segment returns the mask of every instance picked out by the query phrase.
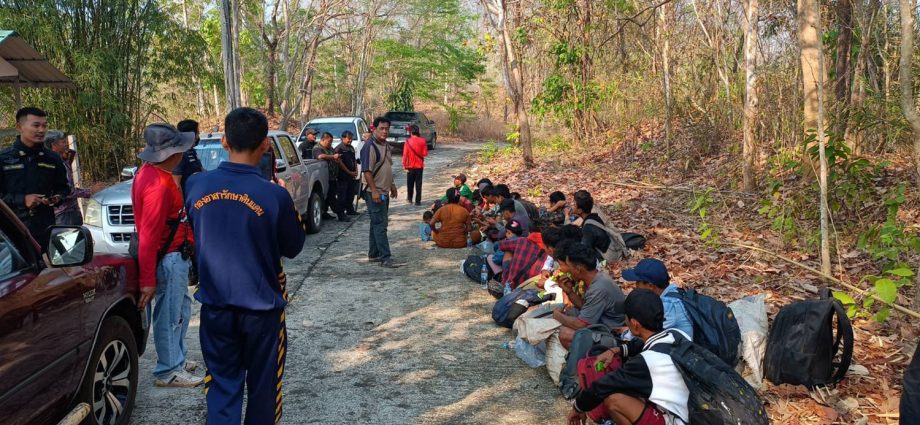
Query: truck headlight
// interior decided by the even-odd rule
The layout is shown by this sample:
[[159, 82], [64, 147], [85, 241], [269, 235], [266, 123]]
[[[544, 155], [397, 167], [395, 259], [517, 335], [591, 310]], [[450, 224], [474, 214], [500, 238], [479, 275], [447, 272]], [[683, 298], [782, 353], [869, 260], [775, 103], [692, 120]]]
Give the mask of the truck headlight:
[[102, 227], [103, 223], [103, 209], [101, 204], [97, 201], [91, 198], [87, 201], [85, 205], [84, 220], [84, 224], [97, 227]]

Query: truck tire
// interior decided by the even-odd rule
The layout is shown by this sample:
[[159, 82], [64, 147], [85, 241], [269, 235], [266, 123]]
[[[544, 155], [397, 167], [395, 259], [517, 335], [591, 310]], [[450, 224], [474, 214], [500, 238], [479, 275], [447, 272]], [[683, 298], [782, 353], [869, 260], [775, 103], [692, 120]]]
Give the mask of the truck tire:
[[429, 143], [428, 142], [428, 147], [431, 151], [432, 150], [436, 149], [437, 143], [437, 133], [434, 133]]
[[311, 195], [309, 200], [307, 213], [302, 217], [304, 230], [306, 234], [314, 234], [319, 232], [321, 227], [323, 204], [322, 198], [318, 192], [314, 191]]
[[79, 390], [78, 402], [87, 402], [91, 407], [90, 415], [83, 421], [86, 425], [124, 425], [128, 423], [134, 407], [138, 381], [138, 354], [135, 337], [128, 322], [120, 316], [111, 316], [104, 320], [90, 359], [89, 367]]

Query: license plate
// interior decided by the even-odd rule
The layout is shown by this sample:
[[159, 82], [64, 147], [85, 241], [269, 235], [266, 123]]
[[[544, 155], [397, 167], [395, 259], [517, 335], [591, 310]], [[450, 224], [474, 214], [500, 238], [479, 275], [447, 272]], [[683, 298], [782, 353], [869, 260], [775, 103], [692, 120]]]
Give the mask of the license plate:
[[394, 142], [397, 140], [393, 137], [387, 137], [386, 141], [387, 140], [389, 142]]

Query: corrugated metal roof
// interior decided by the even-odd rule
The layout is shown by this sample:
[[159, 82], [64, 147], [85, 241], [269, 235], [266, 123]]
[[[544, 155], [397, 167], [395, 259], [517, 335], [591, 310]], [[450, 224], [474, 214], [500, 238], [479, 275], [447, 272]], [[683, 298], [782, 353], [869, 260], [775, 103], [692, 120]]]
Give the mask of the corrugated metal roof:
[[[19, 70], [19, 81], [21, 85], [33, 87], [74, 88], [72, 80], [50, 63], [13, 31], [0, 30], [0, 58], [2, 58]], [[0, 85], [13, 85], [18, 80], [16, 76], [0, 77]]]

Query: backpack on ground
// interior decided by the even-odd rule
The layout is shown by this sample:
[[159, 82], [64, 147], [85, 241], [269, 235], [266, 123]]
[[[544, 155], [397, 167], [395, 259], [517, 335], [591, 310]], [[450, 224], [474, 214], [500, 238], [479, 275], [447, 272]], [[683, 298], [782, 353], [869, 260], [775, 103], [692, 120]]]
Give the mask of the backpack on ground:
[[603, 259], [609, 263], [617, 262], [629, 258], [632, 252], [627, 247], [621, 234], [621, 233], [593, 219], [588, 219], [584, 221], [584, 225], [593, 225], [605, 231], [609, 238], [610, 242], [606, 251], [602, 252], [598, 249], [598, 253], [602, 255]]
[[548, 294], [550, 298], [544, 298], [538, 289], [532, 289], [518, 288], [503, 296], [494, 304], [492, 311], [492, 317], [496, 324], [508, 328], [512, 328], [513, 323], [517, 318], [527, 311], [530, 306], [537, 305], [542, 303], [555, 296], [555, 294]]
[[726, 304], [711, 297], [699, 293], [692, 289], [680, 289], [675, 293], [670, 293], [665, 296], [679, 298], [682, 302], [693, 325], [694, 342], [709, 350], [720, 358], [728, 365], [733, 367], [738, 364], [739, 356], [738, 350], [741, 343], [741, 334], [739, 325], [732, 311]]
[[626, 247], [633, 251], [638, 251], [642, 250], [645, 246], [647, 241], [643, 235], [635, 233], [623, 232], [621, 235], [622, 238]]
[[[781, 308], [774, 320], [768, 337], [764, 365], [766, 378], [776, 384], [804, 385], [811, 389], [817, 386], [839, 383], [843, 378], [851, 364], [854, 340], [853, 329], [842, 305], [825, 290], [821, 299], [797, 301]], [[834, 361], [842, 347], [840, 361]], [[836, 334], [834, 324], [835, 317], [837, 321]]]
[[690, 423], [694, 425], [713, 425], [734, 424], [757, 425], [770, 423], [762, 401], [755, 390], [731, 367], [712, 352], [689, 340], [680, 331], [673, 331], [675, 342], [671, 351], [671, 359], [680, 372], [689, 391], [688, 407]]
[[470, 279], [477, 283], [481, 283], [481, 275], [482, 267], [484, 264], [487, 271], [488, 280], [492, 280], [494, 274], [486, 261], [485, 257], [481, 255], [470, 255], [464, 261], [462, 266], [464, 274]]
[[578, 375], [578, 363], [590, 354], [595, 347], [600, 347], [606, 349], [618, 345], [619, 340], [606, 325], [599, 324], [587, 326], [576, 331], [570, 345], [565, 364], [560, 374], [560, 390], [565, 399], [572, 400], [578, 397], [584, 389]]

